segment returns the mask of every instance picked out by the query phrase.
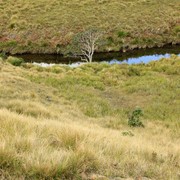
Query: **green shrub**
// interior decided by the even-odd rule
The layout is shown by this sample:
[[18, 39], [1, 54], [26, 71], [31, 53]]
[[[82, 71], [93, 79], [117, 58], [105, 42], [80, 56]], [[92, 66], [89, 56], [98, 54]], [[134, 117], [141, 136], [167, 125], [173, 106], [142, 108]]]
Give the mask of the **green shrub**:
[[180, 32], [180, 26], [176, 26], [174, 29], [175, 32], [178, 33]]
[[20, 66], [23, 62], [24, 64], [24, 60], [21, 58], [20, 58], [9, 56], [7, 60], [7, 62], [9, 62], [11, 64], [15, 66]]
[[124, 31], [119, 31], [117, 35], [118, 35], [119, 38], [123, 38], [129, 36], [129, 33]]
[[0, 58], [3, 60], [7, 59], [7, 54], [6, 56], [5, 52], [1, 52], [0, 54]]
[[139, 108], [138, 108], [134, 110], [130, 116], [128, 121], [128, 125], [132, 127], [144, 127], [143, 123], [140, 121], [140, 118], [143, 114], [142, 110]]
[[15, 41], [2, 41], [4, 42], [0, 42], [0, 48], [2, 48], [7, 47], [5, 48], [12, 47], [10, 48], [15, 47], [17, 46], [17, 42]]

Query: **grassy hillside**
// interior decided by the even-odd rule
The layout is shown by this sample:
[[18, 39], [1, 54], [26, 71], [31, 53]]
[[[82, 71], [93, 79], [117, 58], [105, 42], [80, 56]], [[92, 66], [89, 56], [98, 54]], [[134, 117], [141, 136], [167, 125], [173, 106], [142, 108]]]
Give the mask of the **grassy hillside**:
[[59, 52], [63, 53], [64, 48], [75, 34], [91, 27], [101, 28], [107, 32], [104, 38], [108, 41], [106, 45], [98, 49], [102, 51], [106, 51], [124, 49], [142, 48], [156, 46], [161, 46], [167, 43], [180, 43], [180, 0], [98, 0], [84, 0], [86, 1], [74, 0], [70, 1], [64, 0], [24, 0], [7, 0], [5, 1], [0, 1], [0, 49], [8, 52], [15, 53], [29, 52], [34, 53], [46, 53]]
[[[66, 67], [61, 67], [43, 68], [26, 64], [20, 67], [13, 66], [1, 60], [0, 71], [0, 179], [93, 179], [97, 179], [136, 178], [140, 179], [143, 177], [160, 180], [169, 179], [179, 179], [180, 159], [180, 124], [179, 120], [180, 114], [180, 57], [173, 56], [169, 59], [163, 59], [158, 62], [152, 62], [146, 65], [141, 64], [137, 65], [112, 65], [91, 63], [74, 69]], [[128, 120], [129, 116], [136, 107], [142, 108], [144, 114], [141, 120], [145, 127], [128, 127]]]

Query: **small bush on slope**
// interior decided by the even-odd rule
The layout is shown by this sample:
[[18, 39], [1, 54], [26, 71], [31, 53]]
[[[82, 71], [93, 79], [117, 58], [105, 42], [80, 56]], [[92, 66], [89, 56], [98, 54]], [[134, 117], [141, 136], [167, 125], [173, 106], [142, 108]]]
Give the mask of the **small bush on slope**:
[[7, 62], [8, 62], [13, 65], [16, 66], [20, 66], [23, 62], [24, 64], [24, 60], [20, 58], [10, 56], [7, 58]]
[[140, 121], [140, 118], [143, 114], [142, 110], [139, 108], [138, 108], [134, 110], [130, 116], [128, 121], [128, 125], [131, 127], [144, 127], [143, 123]]

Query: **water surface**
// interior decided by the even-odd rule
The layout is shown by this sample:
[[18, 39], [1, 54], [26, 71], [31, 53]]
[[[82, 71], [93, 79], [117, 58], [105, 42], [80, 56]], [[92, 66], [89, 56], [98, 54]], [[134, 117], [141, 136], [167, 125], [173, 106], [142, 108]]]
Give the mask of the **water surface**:
[[[180, 56], [180, 45], [170, 46], [171, 45], [160, 48], [154, 48], [148, 49], [134, 50], [124, 53], [120, 52], [100, 53], [95, 53], [94, 58], [94, 62], [105, 62], [111, 64], [118, 64], [125, 63], [132, 64], [143, 63], [147, 63], [154, 60], [158, 60], [162, 58], [167, 58], [171, 56], [171, 54], [174, 54]], [[51, 66], [57, 64], [61, 64], [68, 65], [72, 67], [80, 66], [79, 65], [83, 63], [78, 59], [70, 57], [63, 57], [62, 55], [52, 54], [23, 54], [21, 55], [17, 55], [17, 56], [22, 58], [26, 61], [24, 62], [29, 62], [46, 67]]]

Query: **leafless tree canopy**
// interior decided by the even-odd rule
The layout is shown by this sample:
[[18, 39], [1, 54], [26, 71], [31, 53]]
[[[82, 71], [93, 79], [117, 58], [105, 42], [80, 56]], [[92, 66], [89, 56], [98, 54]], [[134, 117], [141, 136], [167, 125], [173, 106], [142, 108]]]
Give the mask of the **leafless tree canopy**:
[[101, 36], [102, 36], [102, 32], [98, 30], [94, 29], [92, 29], [87, 31], [86, 31], [79, 34], [75, 37], [73, 41], [74, 46], [73, 48], [73, 52], [72, 52], [74, 56], [79, 57], [80, 57], [82, 61], [90, 62], [91, 63], [93, 59], [93, 55], [98, 46], [99, 43], [98, 42]]

